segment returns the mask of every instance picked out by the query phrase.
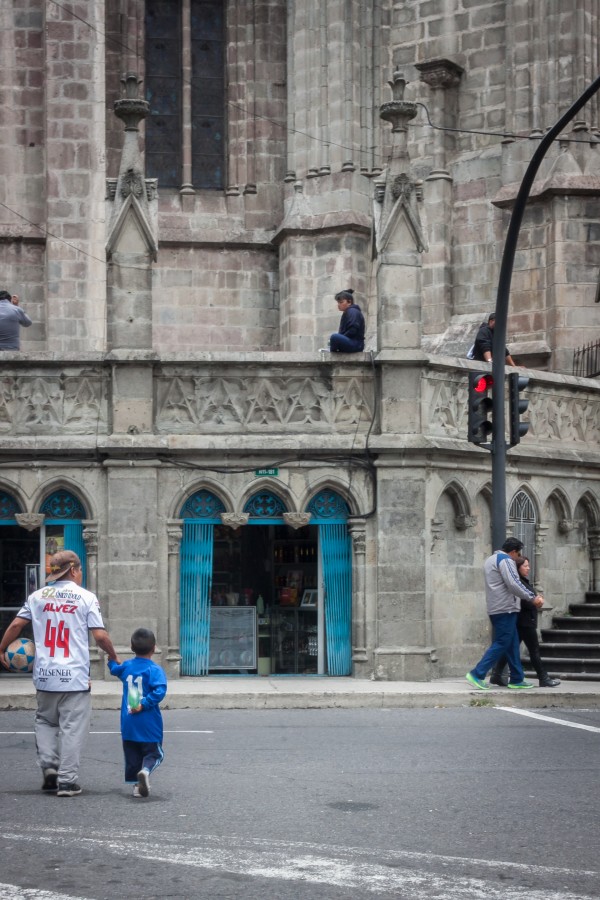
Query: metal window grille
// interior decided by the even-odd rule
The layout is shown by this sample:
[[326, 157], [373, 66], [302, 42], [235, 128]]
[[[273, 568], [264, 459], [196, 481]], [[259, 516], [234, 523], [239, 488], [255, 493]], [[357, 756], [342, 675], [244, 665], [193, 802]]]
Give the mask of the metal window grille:
[[583, 377], [598, 377], [600, 374], [600, 340], [590, 343], [574, 351], [573, 364], [573, 375]]
[[535, 576], [535, 549], [536, 527], [537, 522], [535, 510], [532, 500], [524, 491], [519, 491], [513, 498], [509, 510], [509, 521], [512, 527], [513, 535], [524, 543], [523, 553], [529, 558], [531, 568], [530, 577], [532, 583]]

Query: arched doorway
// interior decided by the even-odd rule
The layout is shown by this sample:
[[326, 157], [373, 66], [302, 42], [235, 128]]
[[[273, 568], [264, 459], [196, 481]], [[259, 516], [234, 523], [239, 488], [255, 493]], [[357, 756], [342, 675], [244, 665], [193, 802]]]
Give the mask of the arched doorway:
[[19, 526], [16, 516], [23, 512], [21, 506], [14, 496], [6, 491], [0, 489], [0, 636], [17, 613], [30, 593], [37, 588], [39, 576], [40, 546], [39, 533], [32, 533]]
[[320, 605], [324, 611], [327, 658], [327, 672], [331, 675], [351, 675], [352, 663], [351, 635], [352, 631], [352, 546], [347, 524], [349, 513], [348, 504], [333, 490], [323, 490], [308, 503], [307, 510], [311, 515], [311, 522], [318, 527], [322, 583]]
[[85, 544], [83, 538], [83, 519], [87, 518], [86, 512], [80, 500], [67, 489], [62, 488], [55, 491], [45, 499], [40, 508], [40, 512], [45, 516], [42, 528], [42, 539], [46, 562], [44, 569], [46, 576], [49, 571], [47, 563], [50, 556], [62, 549], [68, 549], [76, 552], [82, 562], [83, 586], [87, 585], [87, 565]]
[[181, 675], [204, 675], [208, 673], [209, 659], [209, 644], [211, 603], [210, 603], [213, 572], [214, 527], [221, 524], [220, 513], [226, 510], [221, 500], [208, 490], [199, 490], [184, 503], [180, 513], [183, 523], [180, 574], [180, 629]]
[[322, 491], [310, 501], [305, 514], [288, 513], [285, 502], [270, 488], [252, 493], [239, 516], [226, 513], [222, 501], [208, 490], [197, 491], [181, 508], [183, 523], [180, 576], [181, 675], [234, 674], [285, 675], [314, 674], [346, 675], [351, 673], [351, 618], [352, 596], [351, 573], [351, 545], [347, 527], [348, 507], [344, 500], [332, 491]]

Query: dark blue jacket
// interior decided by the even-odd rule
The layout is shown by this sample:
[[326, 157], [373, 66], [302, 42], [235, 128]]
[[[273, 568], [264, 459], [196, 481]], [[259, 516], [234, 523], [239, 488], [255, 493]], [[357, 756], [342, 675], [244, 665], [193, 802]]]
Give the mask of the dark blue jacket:
[[353, 304], [343, 312], [340, 322], [339, 333], [351, 339], [364, 343], [365, 333], [365, 321], [360, 306]]

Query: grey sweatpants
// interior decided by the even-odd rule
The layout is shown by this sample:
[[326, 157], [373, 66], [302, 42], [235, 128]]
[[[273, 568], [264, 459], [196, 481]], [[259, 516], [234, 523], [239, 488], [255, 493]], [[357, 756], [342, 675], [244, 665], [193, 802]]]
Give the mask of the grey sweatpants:
[[45, 691], [37, 691], [37, 710], [35, 718], [35, 730], [38, 764], [42, 769], [53, 768], [57, 770], [59, 783], [71, 783], [76, 781], [79, 773], [80, 757], [84, 742], [88, 734], [91, 714], [91, 693], [87, 691], [55, 692]]

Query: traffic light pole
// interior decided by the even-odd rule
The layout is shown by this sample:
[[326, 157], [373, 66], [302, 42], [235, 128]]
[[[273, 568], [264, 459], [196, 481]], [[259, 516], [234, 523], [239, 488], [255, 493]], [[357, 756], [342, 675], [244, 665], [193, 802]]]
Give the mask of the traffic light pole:
[[527, 200], [534, 180], [540, 165], [550, 146], [564, 128], [587, 102], [600, 88], [599, 76], [582, 94], [541, 140], [528, 166], [518, 192], [512, 212], [503, 253], [497, 293], [492, 360], [492, 372], [494, 381], [493, 400], [492, 469], [492, 551], [500, 548], [506, 537], [506, 458], [504, 393], [505, 373], [505, 350], [507, 334], [507, 321], [512, 274], [519, 233]]

